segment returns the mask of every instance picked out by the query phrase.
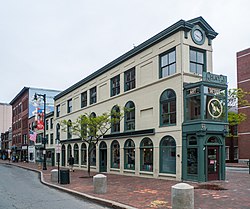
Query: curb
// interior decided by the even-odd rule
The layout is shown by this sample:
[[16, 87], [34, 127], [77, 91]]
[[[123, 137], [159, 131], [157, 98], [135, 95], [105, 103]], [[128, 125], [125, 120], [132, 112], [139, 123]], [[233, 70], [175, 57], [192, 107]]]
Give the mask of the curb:
[[68, 193], [76, 196], [81, 197], [88, 200], [99, 204], [105, 206], [112, 208], [119, 209], [137, 209], [137, 208], [120, 203], [113, 201], [97, 197], [83, 193], [79, 192], [52, 184], [45, 181], [43, 176], [43, 172], [39, 170], [23, 166], [15, 164], [7, 163], [1, 163], [4, 164], [14, 166], [28, 170], [39, 173], [40, 178], [40, 182], [45, 185], [51, 187]]

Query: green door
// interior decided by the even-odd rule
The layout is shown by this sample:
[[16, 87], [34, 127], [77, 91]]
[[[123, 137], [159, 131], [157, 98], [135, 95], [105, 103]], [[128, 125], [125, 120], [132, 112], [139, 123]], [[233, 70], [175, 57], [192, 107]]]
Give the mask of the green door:
[[99, 156], [100, 162], [99, 166], [100, 164], [100, 172], [107, 172], [107, 146], [105, 142], [101, 142], [100, 147], [99, 154], [100, 152]]

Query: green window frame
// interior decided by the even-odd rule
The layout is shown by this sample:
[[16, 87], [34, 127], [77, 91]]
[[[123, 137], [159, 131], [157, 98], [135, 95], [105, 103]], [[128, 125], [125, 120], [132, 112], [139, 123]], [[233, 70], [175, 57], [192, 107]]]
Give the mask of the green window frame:
[[93, 104], [97, 102], [97, 91], [96, 87], [94, 87], [90, 89], [90, 104]]
[[160, 78], [166, 77], [176, 73], [176, 52], [175, 48], [174, 48], [160, 55], [159, 59], [160, 67]]
[[87, 91], [86, 91], [82, 93], [81, 94], [81, 108], [88, 106], [87, 105]]
[[198, 174], [198, 158], [199, 160], [198, 151], [198, 141], [196, 137], [194, 136], [189, 136], [187, 142], [187, 174], [190, 175], [197, 176]]
[[87, 148], [85, 143], [82, 143], [81, 148], [81, 165], [87, 165]]
[[171, 89], [167, 89], [161, 94], [160, 101], [160, 126], [165, 126], [176, 125], [176, 96], [175, 91]]
[[142, 171], [153, 172], [153, 151], [154, 153], [153, 143], [151, 139], [147, 137], [143, 139], [142, 140], [140, 144], [140, 170]]
[[120, 109], [117, 105], [113, 107], [111, 111], [111, 133], [120, 132]]
[[126, 103], [125, 107], [126, 109], [124, 117], [124, 130], [126, 131], [130, 131], [135, 130], [135, 104], [131, 101], [130, 101]]
[[117, 95], [121, 94], [120, 93], [120, 75], [118, 75], [112, 78], [111, 79], [110, 81], [111, 85], [111, 97]]
[[67, 147], [67, 154], [68, 160], [69, 158], [72, 154], [72, 146], [69, 144]]
[[74, 164], [79, 164], [79, 148], [78, 144], [74, 144]]
[[133, 140], [131, 139], [127, 139], [124, 145], [124, 168], [130, 170], [135, 170], [135, 144]]
[[115, 168], [119, 169], [120, 167], [120, 146], [118, 141], [116, 140], [114, 140], [111, 144], [111, 168]]
[[136, 74], [135, 67], [131, 69], [126, 71], [124, 74], [124, 90], [125, 92], [129, 90], [134, 89], [136, 86]]
[[205, 51], [199, 49], [191, 48], [190, 49], [190, 72], [197, 74], [202, 75], [203, 72], [206, 72], [206, 58], [205, 60], [206, 55]]
[[174, 138], [170, 136], [166, 136], [164, 137], [163, 137], [160, 143], [160, 172], [163, 173], [176, 174], [176, 143]]

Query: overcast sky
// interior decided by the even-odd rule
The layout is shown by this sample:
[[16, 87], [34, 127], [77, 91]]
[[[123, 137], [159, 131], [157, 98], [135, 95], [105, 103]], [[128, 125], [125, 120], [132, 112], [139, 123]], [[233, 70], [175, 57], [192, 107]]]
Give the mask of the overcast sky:
[[9, 0], [0, 0], [0, 102], [9, 103], [20, 91], [24, 86], [60, 90], [64, 90], [126, 52], [153, 36], [181, 19], [187, 20], [202, 16], [219, 35], [213, 41], [213, 55], [214, 73], [228, 75], [229, 87], [236, 87], [236, 52], [250, 47], [250, 0], [244, 0], [128, 0]]

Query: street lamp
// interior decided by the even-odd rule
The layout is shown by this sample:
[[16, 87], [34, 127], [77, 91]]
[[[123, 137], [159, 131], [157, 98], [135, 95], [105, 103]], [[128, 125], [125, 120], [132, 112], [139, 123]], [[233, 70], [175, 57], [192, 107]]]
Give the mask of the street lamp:
[[44, 113], [43, 120], [44, 118], [43, 122], [44, 122], [43, 126], [44, 126], [43, 128], [44, 130], [42, 142], [44, 146], [43, 151], [43, 170], [47, 170], [46, 163], [46, 131], [45, 127], [46, 121], [46, 94], [39, 94], [35, 93], [34, 97], [34, 101], [35, 99], [37, 102], [38, 97], [37, 99], [38, 96], [43, 98], [44, 104]]

